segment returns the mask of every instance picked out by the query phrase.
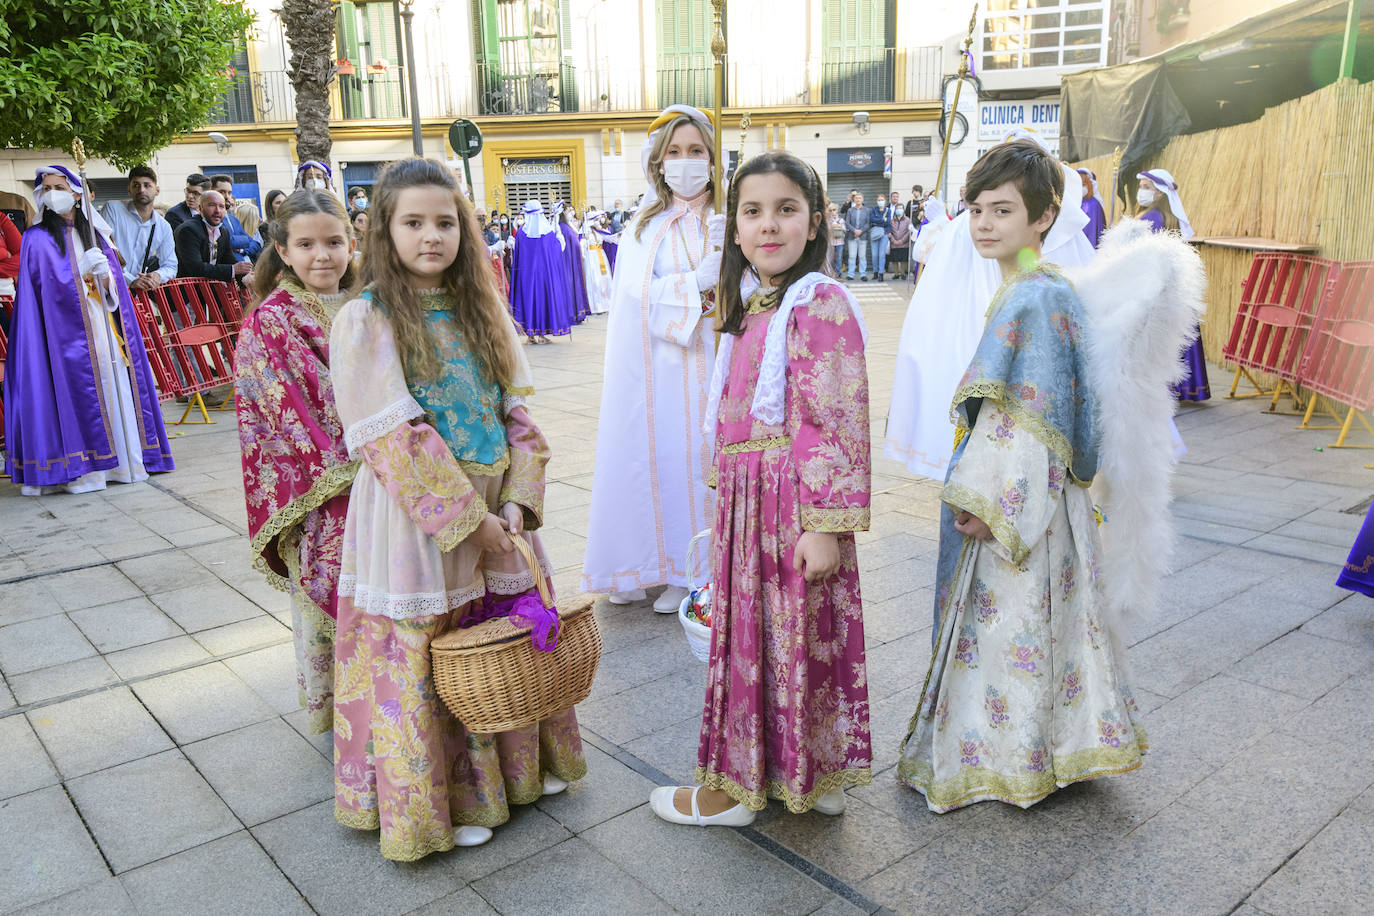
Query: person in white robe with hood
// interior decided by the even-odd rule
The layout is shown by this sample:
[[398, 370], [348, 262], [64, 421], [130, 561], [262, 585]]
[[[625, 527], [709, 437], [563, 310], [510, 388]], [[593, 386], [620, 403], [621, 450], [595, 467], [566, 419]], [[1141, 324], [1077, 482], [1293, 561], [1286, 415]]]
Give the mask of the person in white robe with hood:
[[[914, 473], [940, 481], [945, 479], [953, 446], [949, 408], [958, 383], [976, 349], [984, 328], [987, 310], [1003, 279], [995, 262], [979, 256], [968, 228], [967, 210], [942, 229], [928, 255], [908, 309], [900, 338], [884, 446], [884, 456], [902, 462]], [[1043, 245], [1042, 261], [1061, 267], [1086, 266], [1095, 252], [1082, 231], [1089, 219], [1081, 208], [1082, 186], [1076, 171], [1061, 162], [1065, 177], [1062, 207]], [[1031, 129], [1019, 128], [1005, 136], [1003, 143], [1025, 137], [1045, 146], [1043, 140]]]
[[584, 592], [610, 592], [612, 603], [625, 604], [646, 599], [645, 589], [666, 584], [653, 607], [663, 613], [676, 612], [690, 581], [705, 580], [707, 552], [702, 551], [695, 570], [688, 570], [687, 549], [693, 535], [712, 526], [715, 496], [706, 483], [712, 448], [703, 428], [715, 350], [710, 294], [718, 284], [725, 217], [712, 214], [713, 123], [707, 114], [689, 105], [672, 105], [651, 123], [641, 155], [648, 186], [636, 217], [622, 233], [612, 287], [588, 536], [582, 582]]

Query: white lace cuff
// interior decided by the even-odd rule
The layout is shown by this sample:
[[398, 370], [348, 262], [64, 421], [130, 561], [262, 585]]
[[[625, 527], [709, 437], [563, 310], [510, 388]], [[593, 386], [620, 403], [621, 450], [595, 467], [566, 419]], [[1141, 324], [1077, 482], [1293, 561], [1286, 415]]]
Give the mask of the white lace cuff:
[[392, 594], [357, 584], [356, 576], [344, 576], [340, 578], [339, 593], [341, 597], [352, 597], [355, 608], [364, 613], [396, 620], [403, 620], [445, 614], [485, 595], [486, 583], [480, 580], [474, 585], [463, 588], [430, 593]]
[[424, 412], [414, 399], [408, 395], [379, 411], [349, 426], [345, 432], [345, 441], [350, 459], [355, 460], [359, 459], [362, 446], [383, 436], [405, 423], [423, 416]]

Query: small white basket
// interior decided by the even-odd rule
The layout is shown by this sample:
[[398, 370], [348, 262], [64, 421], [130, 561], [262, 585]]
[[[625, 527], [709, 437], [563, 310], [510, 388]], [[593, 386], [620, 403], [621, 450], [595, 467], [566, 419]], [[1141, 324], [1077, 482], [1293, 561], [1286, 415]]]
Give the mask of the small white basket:
[[705, 625], [688, 617], [693, 595], [699, 587], [694, 578], [696, 547], [700, 541], [710, 539], [711, 531], [707, 529], [696, 534], [689, 543], [686, 560], [688, 572], [689, 592], [680, 604], [678, 612], [679, 620], [682, 626], [690, 649], [695, 657], [704, 663], [709, 661], [711, 638], [711, 629]]

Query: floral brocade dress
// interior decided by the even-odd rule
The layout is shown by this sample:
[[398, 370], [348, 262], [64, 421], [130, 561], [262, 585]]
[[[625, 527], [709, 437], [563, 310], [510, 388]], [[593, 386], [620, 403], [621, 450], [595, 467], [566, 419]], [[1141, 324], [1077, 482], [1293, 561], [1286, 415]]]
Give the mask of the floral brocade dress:
[[[541, 796], [544, 772], [571, 781], [585, 776], [586, 766], [574, 711], [567, 710], [533, 726], [495, 734], [469, 733], [436, 696], [429, 649], [432, 640], [451, 628], [484, 619], [490, 604], [532, 591], [535, 579], [519, 554], [486, 555], [466, 540], [488, 514], [509, 501], [524, 509], [526, 537], [547, 574], [550, 568], [536, 532], [541, 523], [547, 443], [523, 406], [524, 385], [505, 390], [486, 381], [450, 320], [442, 294], [422, 296], [443, 368], [437, 381], [408, 385], [385, 308], [366, 292], [339, 312], [331, 337], [332, 366], [339, 414], [349, 452], [361, 460], [351, 495], [345, 532], [338, 607], [335, 709], [335, 817], [343, 826], [380, 830], [381, 853], [388, 859], [410, 861], [454, 846], [453, 829], [466, 825], [495, 827], [510, 819], [509, 805], [530, 803]], [[524, 375], [528, 374], [512, 328], [509, 341]]]
[[[742, 335], [734, 340], [721, 400], [715, 447], [717, 498], [711, 562], [714, 621], [696, 778], [752, 810], [763, 809], [768, 798], [780, 798], [793, 813], [807, 811], [827, 790], [871, 782], [871, 745], [860, 588], [854, 533], [868, 528], [871, 469], [867, 378], [862, 331], [843, 290], [829, 282], [821, 284], [810, 302], [796, 305], [788, 320], [785, 416], [782, 425], [766, 425], [750, 414], [776, 295], [755, 294], [748, 299]], [[792, 566], [793, 552], [804, 531], [832, 532], [838, 535], [841, 565], [833, 576], [810, 585]]]

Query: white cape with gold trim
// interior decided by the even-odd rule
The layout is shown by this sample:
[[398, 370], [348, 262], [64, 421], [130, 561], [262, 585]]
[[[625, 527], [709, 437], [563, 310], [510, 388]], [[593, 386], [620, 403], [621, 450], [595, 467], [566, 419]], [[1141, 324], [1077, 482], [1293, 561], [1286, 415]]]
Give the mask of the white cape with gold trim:
[[702, 430], [714, 362], [714, 337], [711, 318], [701, 314], [701, 299], [691, 267], [700, 261], [709, 206], [699, 212], [677, 199], [670, 208], [651, 219], [637, 241], [631, 226], [621, 234], [608, 317], [602, 398], [598, 422], [591, 508], [582, 583], [584, 592], [619, 592], [665, 584], [682, 586], [706, 580], [707, 556], [699, 557], [695, 576], [689, 576], [685, 559], [690, 538], [713, 523], [714, 495], [705, 482], [710, 465], [711, 442]]

